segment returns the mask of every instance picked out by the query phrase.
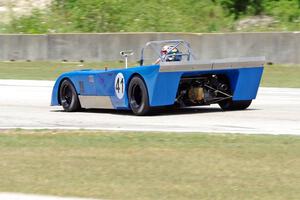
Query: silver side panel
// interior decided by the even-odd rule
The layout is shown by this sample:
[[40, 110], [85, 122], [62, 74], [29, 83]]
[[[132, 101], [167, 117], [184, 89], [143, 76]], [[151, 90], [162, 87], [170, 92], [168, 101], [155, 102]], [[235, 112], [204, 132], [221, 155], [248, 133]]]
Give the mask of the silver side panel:
[[248, 57], [246, 58], [233, 58], [221, 59], [209, 61], [202, 61], [180, 62], [164, 62], [160, 64], [160, 72], [167, 72], [186, 71], [194, 71], [209, 70], [230, 69], [245, 68], [256, 67], [264, 65], [265, 61], [265, 57]]
[[109, 96], [85, 96], [79, 95], [79, 100], [82, 108], [99, 108], [108, 109], [112, 109], [114, 108], [112, 104], [111, 100]]

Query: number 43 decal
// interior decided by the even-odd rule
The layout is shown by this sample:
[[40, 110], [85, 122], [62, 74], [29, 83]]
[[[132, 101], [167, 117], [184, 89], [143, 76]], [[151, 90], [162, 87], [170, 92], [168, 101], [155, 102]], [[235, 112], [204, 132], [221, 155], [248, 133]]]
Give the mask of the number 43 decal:
[[124, 77], [122, 73], [118, 73], [116, 77], [115, 78], [115, 85], [114, 83], [115, 89], [115, 93], [118, 98], [121, 99], [123, 98], [125, 90], [125, 81]]

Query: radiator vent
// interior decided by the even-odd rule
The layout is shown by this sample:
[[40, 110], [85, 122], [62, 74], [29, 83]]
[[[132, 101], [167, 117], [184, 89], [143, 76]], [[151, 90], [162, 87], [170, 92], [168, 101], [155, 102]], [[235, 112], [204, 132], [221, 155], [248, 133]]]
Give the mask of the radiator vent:
[[85, 93], [84, 92], [84, 82], [83, 81], [79, 81], [80, 93], [81, 94]]

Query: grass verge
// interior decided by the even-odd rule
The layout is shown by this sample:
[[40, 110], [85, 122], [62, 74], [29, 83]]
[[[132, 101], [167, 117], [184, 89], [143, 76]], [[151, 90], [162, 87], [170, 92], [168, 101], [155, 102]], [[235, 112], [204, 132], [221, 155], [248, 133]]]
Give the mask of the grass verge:
[[264, 69], [264, 73], [262, 79], [261, 85], [267, 87], [283, 87], [300, 88], [300, 78], [299, 80], [300, 74], [300, 65], [266, 65]]
[[[116, 61], [114, 62], [93, 62], [95, 63], [90, 62], [86, 63], [74, 62], [49, 62], [43, 61], [25, 62], [16, 61], [12, 62], [0, 62], [0, 79], [9, 79], [45, 80], [54, 80], [61, 74], [65, 72], [76, 70], [87, 69], [105, 69], [106, 66], [108, 69], [115, 68], [124, 68], [125, 63]], [[137, 63], [131, 63], [131, 65], [137, 65]]]
[[206, 134], [137, 133], [98, 132], [80, 131], [71, 132], [51, 131], [26, 131], [17, 130], [1, 132], [0, 137], [0, 191], [46, 194], [65, 196], [76, 196], [109, 199], [151, 200], [161, 199], [186, 200], [190, 199], [243, 200], [263, 199], [268, 200], [299, 199], [300, 193], [300, 137], [292, 136], [273, 136], [221, 134], [216, 135]]
[[[120, 62], [110, 62], [88, 63], [76, 63], [46, 62], [0, 62], [0, 79], [18, 79], [41, 80], [55, 80], [61, 73], [74, 70], [91, 68], [92, 69], [104, 69], [105, 67], [112, 68], [124, 68], [124, 63]], [[265, 87], [289, 87], [300, 88], [300, 66], [292, 65], [266, 65], [263, 76], [261, 85]], [[130, 63], [129, 66], [136, 66], [138, 63]]]

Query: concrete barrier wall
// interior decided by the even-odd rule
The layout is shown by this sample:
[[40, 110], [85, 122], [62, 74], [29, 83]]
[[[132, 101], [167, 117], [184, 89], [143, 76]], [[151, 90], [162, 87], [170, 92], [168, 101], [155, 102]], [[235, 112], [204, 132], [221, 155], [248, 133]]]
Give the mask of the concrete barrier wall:
[[0, 60], [46, 60], [47, 58], [47, 52], [48, 48], [47, 41], [47, 35], [0, 35]]
[[90, 61], [97, 61], [120, 60], [122, 59], [119, 54], [120, 50], [130, 49], [135, 51], [135, 55], [130, 59], [139, 60], [141, 48], [150, 40], [179, 39], [183, 39], [191, 43], [194, 53], [198, 59], [214, 59], [230, 57], [255, 56], [266, 56], [268, 62], [279, 63], [300, 63], [300, 33], [284, 32], [282, 33], [240, 33], [218, 34], [177, 33], [113, 33], [109, 34], [105, 33], [101, 34], [60, 34], [38, 35], [0, 35], [0, 60], [60, 60], [77, 61], [81, 60]]

